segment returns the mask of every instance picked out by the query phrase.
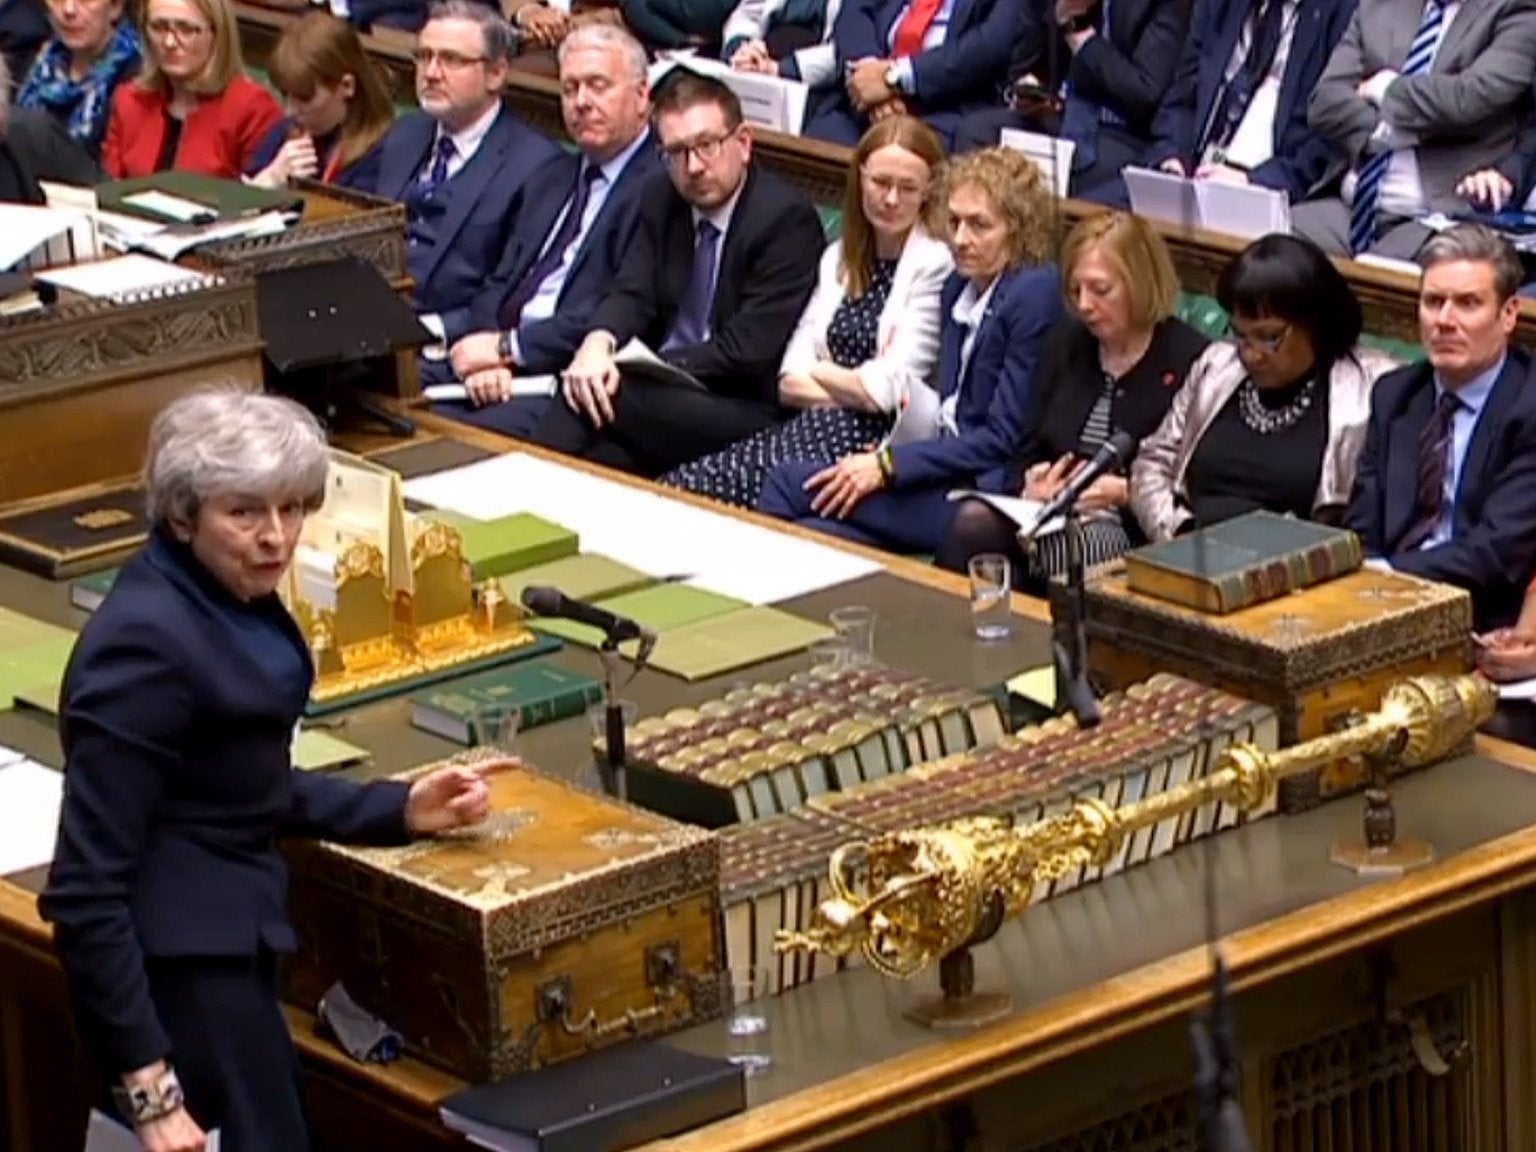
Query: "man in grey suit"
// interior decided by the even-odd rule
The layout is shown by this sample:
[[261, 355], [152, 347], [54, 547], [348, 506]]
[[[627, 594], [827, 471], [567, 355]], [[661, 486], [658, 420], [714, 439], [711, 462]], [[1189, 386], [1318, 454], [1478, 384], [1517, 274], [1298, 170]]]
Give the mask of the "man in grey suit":
[[1433, 212], [1458, 213], [1468, 210], [1466, 177], [1504, 162], [1513, 149], [1536, 65], [1536, 0], [1360, 0], [1349, 26], [1333, 52], [1308, 106], [1309, 125], [1331, 143], [1345, 170], [1340, 197], [1307, 202], [1293, 209], [1293, 229], [1331, 252], [1413, 258], [1430, 233], [1417, 219]]

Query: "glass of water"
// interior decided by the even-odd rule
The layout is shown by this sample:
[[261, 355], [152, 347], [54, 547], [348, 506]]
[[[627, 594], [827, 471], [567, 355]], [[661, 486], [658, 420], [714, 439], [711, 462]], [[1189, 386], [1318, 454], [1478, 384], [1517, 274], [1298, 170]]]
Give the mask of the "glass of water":
[[726, 997], [728, 1044], [727, 1058], [750, 1076], [765, 1074], [771, 1067], [773, 1062], [770, 1041], [770, 1024], [763, 1010], [768, 992], [767, 970], [758, 968], [736, 968], [724, 973], [722, 993]]
[[476, 710], [471, 719], [471, 743], [475, 746], [493, 752], [515, 757], [517, 753], [517, 740], [520, 727], [521, 711], [518, 706], [510, 704], [494, 704], [484, 706]]
[[828, 619], [843, 647], [843, 659], [846, 666], [856, 666], [871, 663], [874, 658], [874, 645], [876, 614], [873, 608], [860, 605], [850, 605], [832, 611]]
[[1009, 557], [994, 553], [981, 553], [969, 559], [970, 602], [975, 634], [978, 639], [989, 642], [1005, 640], [1011, 633], [1011, 575]]

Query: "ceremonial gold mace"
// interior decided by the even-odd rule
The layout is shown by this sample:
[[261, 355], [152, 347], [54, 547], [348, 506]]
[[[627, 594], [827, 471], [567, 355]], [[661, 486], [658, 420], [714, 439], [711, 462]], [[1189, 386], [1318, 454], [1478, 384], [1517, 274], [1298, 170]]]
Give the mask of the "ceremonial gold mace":
[[[857, 953], [885, 976], [909, 979], [939, 961], [943, 998], [910, 1014], [930, 1025], [974, 1026], [1008, 1011], [1007, 997], [975, 994], [972, 947], [990, 938], [1006, 919], [1024, 911], [1038, 882], [1056, 880], [1079, 868], [1104, 865], [1114, 859], [1129, 834], [1217, 801], [1250, 812], [1268, 801], [1282, 779], [1354, 756], [1367, 756], [1405, 770], [1432, 764], [1460, 748], [1493, 713], [1497, 700], [1497, 688], [1479, 675], [1416, 676], [1390, 686], [1376, 711], [1355, 716], [1342, 729], [1273, 753], [1245, 743], [1226, 748], [1214, 772], [1142, 801], [1115, 808], [1089, 797], [1065, 813], [1018, 828], [1005, 819], [982, 816], [841, 845], [829, 860], [829, 879], [835, 895], [818, 906], [812, 927], [805, 932], [779, 931], [774, 945], [779, 953], [801, 950], [841, 956]], [[1369, 830], [1361, 853], [1390, 852], [1391, 843], [1373, 842]]]

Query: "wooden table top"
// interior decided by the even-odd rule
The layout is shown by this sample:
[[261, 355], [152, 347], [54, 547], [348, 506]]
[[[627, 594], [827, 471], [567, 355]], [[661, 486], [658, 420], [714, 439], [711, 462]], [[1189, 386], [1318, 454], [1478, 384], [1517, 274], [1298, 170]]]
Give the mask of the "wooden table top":
[[[767, 1004], [775, 1068], [749, 1083], [749, 1110], [738, 1117], [650, 1146], [650, 1152], [762, 1152], [820, 1148], [1188, 1011], [1205, 998], [1209, 972], [1200, 902], [1206, 862], [1217, 868], [1227, 955], [1236, 987], [1251, 987], [1531, 884], [1536, 873], [1536, 752], [1480, 737], [1474, 755], [1414, 776], [1396, 788], [1400, 826], [1435, 843], [1440, 860], [1397, 881], [1365, 881], [1327, 863], [1328, 844], [1358, 832], [1359, 802], [1343, 799], [1306, 815], [1274, 818], [1218, 836], [1209, 852], [1192, 848], [1034, 908], [978, 951], [979, 985], [1009, 989], [1015, 1009], [1006, 1020], [966, 1035], [927, 1032], [901, 1017], [900, 1005], [937, 990], [933, 973], [903, 985], [858, 968], [783, 995]], [[986, 686], [1046, 659], [1045, 606], [1029, 597], [1014, 597], [1019, 624], [1009, 644], [980, 645], [971, 638], [963, 579], [908, 560], [849, 546], [882, 562], [883, 573], [791, 602], [790, 609], [815, 618], [844, 603], [871, 603], [881, 619], [877, 648], [884, 660], [952, 682]], [[311, 1015], [288, 1010], [302, 1055], [338, 1079], [414, 1113], [429, 1116], [460, 1081], [409, 1058], [384, 1067], [358, 1065], [315, 1033]], [[375, 754], [360, 778], [451, 754], [457, 747], [409, 726], [404, 700], [396, 697], [343, 714], [338, 734]], [[35, 910], [36, 875], [0, 880], [0, 928], [12, 945], [51, 964], [50, 934]], [[589, 768], [586, 720], [579, 717], [525, 733], [523, 751], [542, 767], [580, 778]], [[77, 628], [85, 617], [68, 605], [67, 585], [0, 568], [0, 604]], [[633, 686], [643, 714], [700, 700], [723, 690], [721, 681], [691, 685], [651, 672]], [[0, 741], [55, 765], [60, 757], [53, 728], [33, 715], [2, 713]], [[499, 437], [422, 414], [420, 429], [501, 451], [513, 446]], [[724, 1025], [717, 1022], [677, 1035], [672, 1042], [702, 1052], [724, 1052]], [[724, 679], [778, 677], [807, 664], [804, 657], [773, 662]], [[558, 658], [581, 670], [596, 670], [594, 654], [571, 647]]]

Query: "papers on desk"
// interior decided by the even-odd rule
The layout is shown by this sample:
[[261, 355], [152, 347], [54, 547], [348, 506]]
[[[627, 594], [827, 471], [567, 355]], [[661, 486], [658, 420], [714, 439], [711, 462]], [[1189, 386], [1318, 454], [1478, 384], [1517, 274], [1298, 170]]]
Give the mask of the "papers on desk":
[[1002, 147], [1021, 152], [1031, 159], [1044, 175], [1052, 179], [1055, 193], [1060, 198], [1067, 197], [1076, 145], [1074, 141], [1023, 130], [1005, 128], [1000, 130], [999, 143]]
[[164, 227], [149, 235], [140, 237], [127, 243], [125, 249], [138, 249], [172, 262], [196, 247], [214, 242], [250, 238], [281, 233], [298, 220], [297, 214], [280, 211], [268, 211], [255, 216], [206, 225], [179, 225]]
[[[515, 376], [512, 380], [511, 398], [553, 397], [559, 390], [559, 377], [552, 374]], [[463, 382], [423, 386], [422, 393], [428, 400], [435, 402], [469, 402], [467, 389]]]
[[95, 225], [86, 213], [25, 204], [0, 203], [0, 269], [30, 270], [95, 258], [97, 250]]
[[[955, 490], [948, 493], [948, 500], [975, 499], [980, 500], [1012, 521], [1020, 530], [1021, 538], [1025, 531], [1033, 528], [1044, 507], [1043, 503], [1022, 497], [1013, 497], [970, 490]], [[1047, 522], [1033, 535], [1037, 537], [1045, 536], [1061, 531], [1065, 525], [1065, 518], [1057, 517]]]
[[532, 513], [577, 532], [583, 553], [599, 553], [657, 579], [678, 579], [690, 586], [756, 605], [775, 603], [879, 572], [879, 564], [834, 548], [552, 461], [514, 452], [459, 468], [406, 481], [403, 493], [410, 499], [476, 519], [492, 520], [519, 512]]
[[719, 80], [735, 93], [742, 106], [743, 117], [748, 122], [790, 135], [799, 135], [803, 125], [810, 88], [806, 83], [780, 76], [736, 71], [727, 62], [690, 55], [658, 59], [650, 68], [650, 81], [653, 89], [662, 77], [679, 66]]
[[197, 287], [214, 283], [214, 278], [137, 252], [101, 260], [38, 272], [36, 279], [87, 297], [118, 301], [144, 294]]
[[63, 773], [23, 758], [0, 768], [0, 875], [8, 875], [50, 863], [54, 853], [63, 788]]
[[1253, 185], [1238, 185], [1210, 179], [1196, 180], [1150, 169], [1127, 167], [1123, 173], [1132, 209], [1138, 214], [1185, 228], [1210, 230], [1246, 239], [1255, 239], [1268, 233], [1291, 233], [1289, 201], [1285, 193]]

